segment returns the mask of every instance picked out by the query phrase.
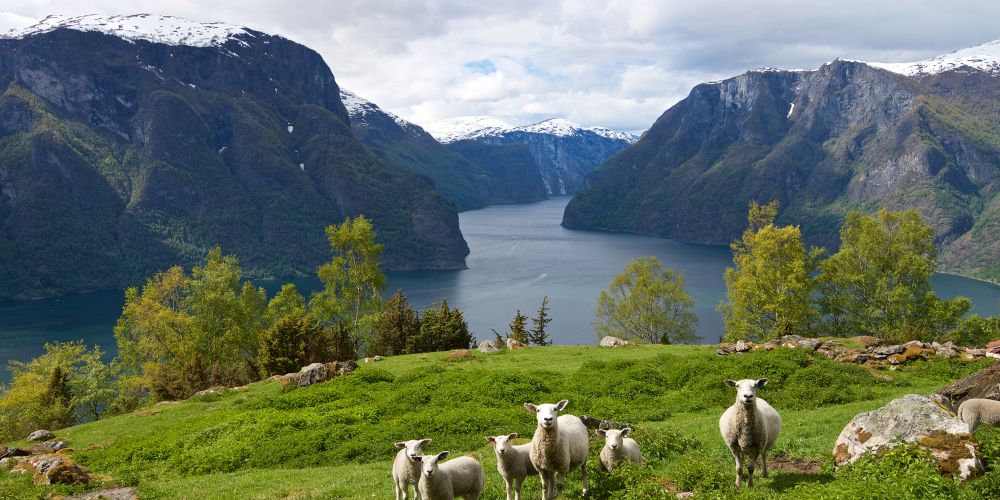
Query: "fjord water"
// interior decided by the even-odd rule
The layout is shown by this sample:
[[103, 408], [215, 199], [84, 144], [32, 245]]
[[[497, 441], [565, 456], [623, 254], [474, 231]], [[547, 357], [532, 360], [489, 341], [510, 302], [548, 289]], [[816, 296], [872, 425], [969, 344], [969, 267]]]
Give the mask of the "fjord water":
[[[534, 315], [543, 296], [549, 295], [552, 321], [550, 328], [556, 344], [592, 344], [597, 341], [591, 325], [597, 296], [633, 257], [656, 255], [663, 265], [682, 271], [700, 321], [698, 332], [704, 342], [718, 342], [723, 324], [714, 307], [725, 297], [723, 270], [732, 263], [728, 248], [686, 244], [671, 240], [633, 235], [566, 230], [559, 225], [569, 196], [557, 196], [545, 201], [527, 204], [495, 206], [460, 214], [461, 229], [470, 247], [467, 270], [455, 271], [390, 273], [387, 294], [401, 288], [415, 306], [423, 308], [443, 298], [462, 309], [472, 331], [481, 340], [493, 338], [491, 329], [504, 332], [517, 307], [528, 316]], [[27, 360], [41, 353], [43, 342], [83, 339], [108, 351], [114, 350], [113, 326], [122, 308], [122, 292], [102, 292], [33, 301], [0, 303], [0, 361], [4, 366], [9, 359]], [[1000, 287], [976, 280], [940, 274], [933, 279], [934, 288], [943, 298], [962, 294], [973, 299], [976, 313], [995, 316], [1000, 298]], [[320, 286], [317, 279], [296, 280], [299, 290], [306, 294]], [[261, 283], [272, 296], [283, 283], [266, 281]]]

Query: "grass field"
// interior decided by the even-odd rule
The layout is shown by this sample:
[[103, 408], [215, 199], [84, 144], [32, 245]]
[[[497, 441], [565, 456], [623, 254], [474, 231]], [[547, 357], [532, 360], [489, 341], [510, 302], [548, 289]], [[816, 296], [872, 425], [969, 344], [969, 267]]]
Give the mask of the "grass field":
[[[622, 468], [610, 477], [597, 471], [596, 460], [601, 441], [592, 441], [591, 487], [596, 498], [647, 498], [665, 486], [701, 492], [702, 497], [787, 498], [979, 498], [1000, 493], [1000, 470], [964, 485], [931, 472], [928, 462], [910, 450], [833, 472], [830, 455], [838, 433], [856, 413], [874, 409], [905, 393], [926, 394], [989, 363], [946, 359], [913, 363], [894, 371], [838, 364], [803, 350], [781, 349], [719, 358], [710, 346], [644, 346], [620, 349], [574, 346], [531, 348], [446, 362], [442, 353], [401, 356], [360, 367], [355, 374], [286, 393], [278, 382], [261, 382], [244, 391], [229, 391], [172, 404], [161, 404], [137, 412], [61, 430], [56, 435], [69, 441], [75, 458], [98, 478], [88, 486], [34, 486], [25, 474], [0, 474], [0, 498], [34, 498], [83, 492], [113, 485], [138, 486], [142, 498], [393, 498], [390, 470], [395, 441], [431, 436], [427, 452], [471, 453], [481, 458], [488, 482], [483, 498], [503, 498], [503, 483], [496, 471], [494, 455], [484, 436], [517, 431], [527, 441], [534, 429], [534, 418], [521, 405], [569, 399], [568, 412], [633, 423], [648, 465]], [[718, 418], [736, 397], [723, 379], [769, 377], [770, 383], [758, 394], [779, 410], [785, 422], [774, 455], [819, 467], [818, 471], [777, 470], [751, 490], [735, 491], [733, 462], [718, 433]], [[1000, 459], [1000, 437], [989, 428], [979, 432], [988, 466], [993, 455]], [[579, 473], [573, 473], [567, 481], [567, 496], [580, 496]], [[525, 482], [525, 497], [540, 496], [538, 479]]]

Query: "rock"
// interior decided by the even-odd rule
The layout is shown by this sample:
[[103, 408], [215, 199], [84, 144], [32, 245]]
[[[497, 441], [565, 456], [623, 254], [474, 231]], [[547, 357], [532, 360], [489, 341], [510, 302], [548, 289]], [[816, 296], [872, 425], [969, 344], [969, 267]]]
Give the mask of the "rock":
[[1000, 399], [1000, 389], [998, 385], [1000, 381], [1000, 364], [993, 364], [938, 390], [936, 393], [949, 398], [956, 407], [964, 400], [972, 398]]
[[19, 461], [13, 470], [20, 472], [33, 472], [35, 485], [64, 484], [88, 483], [90, 479], [89, 471], [75, 463], [69, 456], [56, 453], [52, 454], [33, 455]]
[[602, 347], [616, 347], [633, 346], [636, 344], [631, 341], [627, 341], [617, 337], [611, 336], [604, 336], [600, 341], [599, 345]]
[[52, 441], [44, 442], [43, 444], [54, 451], [58, 451], [64, 449], [68, 447], [68, 443], [62, 439], [57, 441]]
[[759, 346], [761, 348], [769, 351], [774, 349], [780, 346], [782, 342], [775, 340], [771, 340], [765, 342]]
[[313, 363], [304, 367], [299, 372], [283, 375], [280, 379], [284, 385], [286, 390], [302, 387], [306, 387], [318, 383], [327, 381], [339, 376], [347, 375], [354, 372], [357, 367], [357, 363], [352, 360], [327, 363]]
[[221, 386], [215, 386], [210, 388], [196, 392], [192, 397], [198, 397], [216, 394], [223, 392], [227, 389], [227, 387]]
[[76, 496], [63, 498], [65, 500], [139, 500], [138, 491], [136, 487], [119, 487], [115, 488], [103, 489]]
[[957, 409], [949, 397], [940, 394], [934, 393], [927, 396], [930, 397], [929, 398], [943, 408], [953, 414], [957, 414]]
[[863, 364], [869, 360], [869, 356], [864, 353], [860, 353], [851, 351], [845, 355], [837, 359], [838, 362], [849, 363]]
[[840, 434], [833, 449], [835, 465], [840, 466], [853, 462], [865, 454], [896, 446], [901, 442], [914, 443], [930, 450], [935, 457], [942, 473], [959, 476], [964, 480], [972, 477], [983, 469], [976, 444], [970, 435], [968, 426], [929, 397], [911, 394], [903, 396], [876, 410], [856, 415]]
[[44, 441], [53, 439], [55, 436], [53, 433], [47, 430], [36, 430], [28, 435], [27, 438], [28, 441]]
[[737, 341], [734, 347], [735, 352], [741, 353], [746, 352], [752, 350], [752, 344], [741, 340]]
[[914, 341], [910, 341], [903, 344], [904, 348], [908, 349], [913, 348], [924, 349], [925, 345], [922, 341], [916, 340], [912, 340]]
[[30, 455], [30, 452], [26, 450], [18, 448], [9, 448], [0, 446], [0, 459], [11, 457], [17, 457]]
[[875, 337], [871, 336], [857, 336], [852, 339], [859, 343], [866, 348], [877, 346], [881, 344], [881, 340]]
[[988, 352], [984, 349], [966, 349], [965, 352], [974, 357], [984, 357], [987, 353]]
[[506, 343], [507, 349], [513, 350], [518, 349], [524, 348], [525, 344], [519, 341], [515, 340], [511, 338], [507, 338]]
[[904, 352], [906, 348], [902, 345], [891, 345], [887, 346], [883, 346], [877, 347], [872, 350], [872, 354], [878, 357], [887, 357], [894, 354], [900, 354]]
[[1000, 349], [1000, 340], [994, 340], [989, 342], [984, 346], [984, 347], [988, 350], [995, 348]]
[[7, 457], [0, 459], [0, 469], [4, 470], [8, 469], [16, 464], [16, 458], [12, 457]]
[[690, 499], [695, 497], [695, 493], [693, 492], [679, 492], [675, 495], [677, 499], [682, 500]]
[[379, 355], [377, 355], [373, 358], [375, 362], [383, 361], [382, 360], [384, 359], [383, 356]]
[[935, 355], [940, 357], [949, 358], [954, 357], [958, 355], [957, 351], [952, 348], [943, 346], [935, 350]]
[[797, 342], [798, 347], [815, 351], [820, 347], [821, 343], [814, 339], [802, 339]]
[[479, 344], [478, 350], [486, 354], [490, 354], [498, 352], [501, 350], [497, 345], [496, 340], [487, 340]]
[[467, 349], [460, 349], [453, 351], [444, 357], [444, 360], [450, 360], [471, 359], [475, 357], [471, 350]]
[[887, 357], [890, 364], [894, 365], [898, 365], [903, 363], [908, 359], [901, 354], [894, 354]]

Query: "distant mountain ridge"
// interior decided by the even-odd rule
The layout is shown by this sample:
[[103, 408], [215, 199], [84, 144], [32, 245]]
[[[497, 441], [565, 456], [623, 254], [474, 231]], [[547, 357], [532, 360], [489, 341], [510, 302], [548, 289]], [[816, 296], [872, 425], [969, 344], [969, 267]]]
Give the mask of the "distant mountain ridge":
[[834, 248], [842, 218], [851, 209], [863, 210], [916, 208], [934, 229], [943, 269], [995, 280], [1000, 279], [1000, 77], [1000, 42], [992, 42], [925, 61], [887, 64], [837, 60], [813, 70], [758, 69], [718, 82], [698, 84], [687, 97], [665, 111], [639, 141], [613, 158], [587, 178], [587, 186], [568, 204], [562, 224], [567, 227], [651, 234], [699, 243], [727, 245], [744, 229], [748, 201], [780, 200], [779, 222], [801, 225], [804, 235], [812, 242]]
[[513, 126], [495, 118], [479, 116], [471, 116], [447, 119], [428, 124], [425, 128], [440, 141], [447, 144], [467, 140], [496, 145], [525, 144], [537, 163], [548, 194], [573, 194], [582, 187], [585, 176], [609, 158], [637, 140], [633, 135], [600, 127], [585, 127], [562, 118], [555, 118], [524, 126]]
[[124, 287], [175, 264], [193, 265], [218, 243], [226, 253], [235, 253], [250, 276], [311, 275], [331, 254], [322, 228], [361, 213], [372, 219], [385, 250], [382, 264], [388, 269], [462, 269], [469, 250], [459, 230], [456, 208], [436, 192], [430, 180], [394, 165], [355, 138], [334, 76], [318, 53], [292, 41], [247, 28], [144, 14], [132, 16], [51, 16], [35, 26], [0, 37], [0, 285], [0, 298], [24, 298]]

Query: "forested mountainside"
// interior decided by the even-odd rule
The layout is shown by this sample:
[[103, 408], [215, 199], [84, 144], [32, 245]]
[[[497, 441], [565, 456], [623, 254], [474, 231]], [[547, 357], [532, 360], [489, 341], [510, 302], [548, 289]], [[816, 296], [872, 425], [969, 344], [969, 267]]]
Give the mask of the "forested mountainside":
[[386, 249], [383, 262], [388, 269], [462, 269], [468, 248], [459, 230], [456, 208], [436, 192], [431, 181], [394, 165], [355, 138], [333, 74], [316, 51], [286, 39], [245, 28], [161, 16], [51, 17], [38, 25], [0, 39], [0, 284], [0, 298], [25, 298], [124, 286], [174, 264], [192, 265], [216, 244], [236, 255], [254, 277], [311, 274], [330, 254], [323, 227], [362, 214], [372, 219]]
[[1000, 41], [909, 65], [837, 60], [814, 70], [757, 69], [726, 80], [697, 85], [686, 98], [664, 112], [638, 142], [604, 164], [587, 179], [587, 187], [572, 199], [562, 220], [565, 227], [642, 233], [707, 244], [728, 244], [744, 230], [748, 202], [780, 200], [779, 222], [800, 225], [807, 240], [830, 247], [835, 245], [840, 224], [846, 211], [914, 208], [933, 226], [943, 269], [996, 280], [1000, 278], [1000, 126]]

